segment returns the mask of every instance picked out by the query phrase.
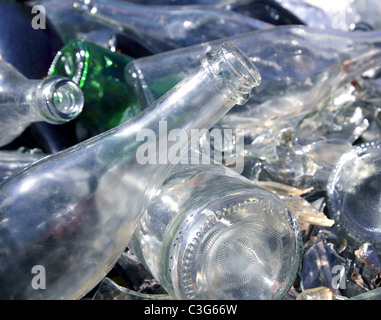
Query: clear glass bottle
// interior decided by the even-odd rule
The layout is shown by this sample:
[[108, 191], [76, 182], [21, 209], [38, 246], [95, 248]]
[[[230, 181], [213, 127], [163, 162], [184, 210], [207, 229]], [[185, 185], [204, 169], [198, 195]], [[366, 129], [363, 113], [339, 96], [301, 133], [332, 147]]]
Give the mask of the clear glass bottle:
[[226, 7], [235, 12], [251, 17], [264, 21], [273, 25], [306, 25], [300, 18], [295, 15], [293, 11], [287, 10], [284, 6], [280, 5], [277, 1], [273, 0], [251, 0], [246, 3], [238, 4], [232, 4]]
[[257, 30], [271, 27], [272, 25], [231, 11], [200, 8], [188, 9], [184, 10], [179, 7], [167, 6], [152, 6], [131, 4], [126, 1], [100, 0], [79, 0], [74, 2], [74, 8], [90, 17], [93, 20], [122, 31], [128, 34], [153, 53], [157, 53], [191, 45]]
[[83, 106], [83, 96], [82, 92], [78, 86], [66, 77], [53, 76], [40, 80], [28, 79], [19, 72], [11, 65], [3, 60], [0, 60], [0, 146], [4, 146], [12, 141], [18, 136], [33, 122], [44, 121], [53, 124], [61, 124], [69, 121], [75, 118], [81, 113]]
[[[308, 114], [321, 108], [328, 99], [332, 99], [339, 89], [369, 69], [379, 66], [381, 61], [381, 32], [342, 32], [331, 30], [322, 30], [301, 26], [278, 26], [276, 27], [244, 34], [226, 39], [244, 50], [255, 63], [262, 76], [262, 85], [254, 89], [252, 98], [242, 107], [235, 107], [219, 121], [218, 126], [236, 129], [244, 129], [249, 141], [264, 141], [260, 137], [276, 137], [282, 129], [295, 127], [300, 120]], [[144, 108], [171, 88], [192, 70], [198, 58], [207, 52], [218, 47], [223, 40], [218, 40], [159, 54], [154, 57], [137, 58], [126, 66], [126, 79], [135, 89], [140, 105]]]
[[144, 5], [160, 5], [183, 6], [206, 6], [210, 7], [223, 8], [227, 6], [233, 6], [247, 4], [253, 0], [129, 0], [126, 2]]
[[[132, 119], [119, 126], [65, 150], [43, 158], [6, 179], [0, 186], [0, 246], [1, 250], [0, 281], [0, 299], [73, 299], [81, 297], [94, 287], [109, 271], [127, 246], [139, 217], [175, 159], [176, 155], [169, 152], [175, 146], [181, 148], [193, 143], [190, 139], [170, 142], [166, 133], [176, 129], [191, 137], [191, 129], [208, 129], [224, 115], [234, 104], [246, 102], [253, 87], [260, 84], [260, 77], [256, 68], [243, 52], [233, 45], [225, 42], [219, 51], [204, 56], [199, 67], [171, 91]], [[33, 278], [31, 271], [35, 265], [44, 267], [46, 278], [46, 289], [37, 291], [30, 285]], [[145, 148], [152, 151], [151, 156], [157, 163], [141, 161], [139, 150]], [[150, 133], [148, 141], [141, 133]], [[159, 152], [154, 152], [159, 145]], [[166, 161], [159, 161], [164, 156]]]
[[143, 5], [162, 5], [181, 6], [185, 9], [189, 9], [198, 7], [201, 8], [209, 8], [230, 10], [274, 25], [294, 24], [305, 24], [301, 20], [290, 11], [281, 6], [279, 3], [274, 0], [221, 0], [217, 1], [201, 0], [128, 0], [128, 2]]
[[82, 112], [75, 121], [77, 125], [78, 139], [81, 141], [112, 128], [138, 114], [141, 110], [134, 99], [134, 92], [128, 88], [124, 79], [124, 70], [126, 65], [134, 59], [126, 55], [117, 53], [92, 43], [84, 41], [75, 41], [68, 44], [59, 51], [53, 61], [49, 71], [49, 75], [56, 75], [68, 77], [80, 87], [84, 96], [84, 107]]
[[356, 145], [342, 155], [330, 175], [327, 185], [327, 206], [330, 217], [335, 220], [335, 230], [339, 235], [348, 240], [349, 245], [353, 248], [357, 248], [365, 242], [369, 242], [379, 251], [381, 247], [381, 224], [380, 220], [381, 210], [380, 202], [381, 194], [381, 141], [380, 139]]
[[200, 163], [194, 155], [186, 163], [179, 164], [172, 168], [165, 181], [157, 190], [139, 223], [129, 244], [129, 249], [143, 262], [166, 291], [175, 299], [196, 299], [219, 300], [227, 299], [254, 300], [282, 299], [295, 280], [301, 256], [301, 243], [300, 232], [297, 222], [284, 202], [273, 193], [253, 183], [237, 173], [221, 164]]
[[310, 0], [275, 0], [283, 6], [294, 13], [299, 17], [308, 25], [312, 27], [332, 29], [347, 31], [356, 30], [361, 30], [365, 31], [374, 30], [380, 30], [381, 24], [379, 18], [381, 11], [380, 1], [374, 0], [342, 0], [332, 1]]
[[47, 19], [55, 29], [64, 45], [70, 42], [79, 40], [86, 41], [108, 48], [110, 38], [118, 31], [114, 28], [107, 27], [103, 24], [95, 22], [88, 17], [79, 13], [73, 9], [73, 0], [44, 0], [38, 3], [44, 7]]

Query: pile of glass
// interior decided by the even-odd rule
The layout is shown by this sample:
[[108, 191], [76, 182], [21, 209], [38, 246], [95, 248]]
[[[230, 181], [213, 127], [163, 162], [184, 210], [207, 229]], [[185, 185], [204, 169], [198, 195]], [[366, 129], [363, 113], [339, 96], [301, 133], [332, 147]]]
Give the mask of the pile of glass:
[[[8, 1], [0, 4], [0, 27], [4, 27], [4, 39], [0, 39], [0, 299], [153, 299], [285, 299], [290, 300], [379, 299], [381, 279], [381, 76], [381, 48], [380, 3], [374, 0], [315, 1], [311, 0], [134, 1], [116, 0], [46, 0], [20, 3]], [[27, 16], [13, 23], [14, 31], [27, 25], [31, 31], [17, 44], [10, 45], [11, 28], [6, 29], [6, 16]], [[44, 44], [44, 56], [31, 44], [37, 40]]]

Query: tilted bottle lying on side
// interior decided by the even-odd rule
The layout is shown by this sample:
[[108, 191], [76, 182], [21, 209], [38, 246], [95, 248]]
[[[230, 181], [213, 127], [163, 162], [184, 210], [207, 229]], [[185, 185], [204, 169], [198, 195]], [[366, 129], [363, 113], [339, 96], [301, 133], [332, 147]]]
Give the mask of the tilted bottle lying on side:
[[226, 7], [235, 12], [251, 17], [264, 21], [273, 25], [305, 25], [305, 22], [295, 15], [293, 11], [287, 10], [284, 6], [280, 5], [277, 1], [273, 0], [251, 0], [246, 3], [238, 4], [232, 4]]
[[78, 127], [77, 132], [78, 139], [81, 141], [112, 128], [138, 114], [141, 110], [134, 99], [134, 92], [128, 88], [124, 80], [124, 68], [133, 59], [126, 55], [113, 52], [108, 49], [86, 41], [77, 41], [66, 44], [56, 55], [49, 70], [49, 75], [56, 75], [68, 77], [80, 87], [83, 93], [85, 100], [83, 111], [75, 121]]
[[348, 0], [330, 1], [308, 0], [276, 0], [276, 1], [302, 19], [307, 25], [318, 28], [334, 29], [343, 31], [358, 30], [368, 31], [373, 30], [380, 30], [381, 25], [380, 22], [379, 17], [381, 10], [380, 2], [376, 0]]
[[327, 203], [328, 213], [331, 218], [335, 220], [335, 230], [339, 235], [348, 240], [349, 247], [356, 249], [363, 244], [368, 242], [372, 244], [377, 250], [381, 250], [381, 221], [380, 223], [381, 209], [380, 201], [381, 195], [381, 140], [377, 139], [356, 145], [342, 155], [330, 175], [327, 185]]
[[282, 299], [295, 280], [301, 256], [301, 235], [297, 222], [283, 201], [269, 191], [257, 185], [225, 166], [208, 162], [201, 163], [198, 156], [191, 154], [187, 162], [173, 167], [163, 184], [158, 188], [140, 221], [128, 246], [146, 266], [169, 294], [176, 299], [206, 299], [210, 300], [233, 299], [255, 300]]
[[[109, 271], [127, 246], [139, 217], [172, 165], [176, 152], [168, 152], [174, 149], [178, 150], [192, 143], [191, 139], [177, 141], [169, 138], [172, 132], [181, 132], [190, 138], [192, 129], [208, 129], [220, 119], [234, 104], [246, 102], [253, 87], [260, 84], [260, 76], [252, 62], [234, 45], [225, 42], [219, 51], [204, 56], [201, 60], [201, 66], [168, 93], [134, 118], [119, 126], [58, 153], [45, 157], [11, 176], [0, 185], [0, 299], [71, 299], [80, 298], [95, 286]], [[30, 272], [34, 266], [43, 266], [46, 277], [45, 290], [35, 290], [31, 284], [34, 275]], [[144, 157], [147, 153], [151, 161], [146, 163]], [[146, 142], [143, 135], [148, 133], [149, 138]]]
[[[279, 26], [226, 39], [244, 50], [253, 60], [262, 76], [262, 85], [254, 89], [252, 98], [243, 107], [237, 106], [219, 121], [218, 126], [244, 129], [251, 141], [264, 134], [277, 135], [281, 129], [295, 126], [306, 115], [316, 110], [341, 87], [353, 80], [367, 70], [381, 65], [381, 32], [343, 32], [315, 29], [302, 26]], [[126, 70], [126, 81], [135, 87], [140, 106], [148, 105], [158, 98], [188, 74], [203, 54], [218, 47], [223, 40], [215, 41], [167, 52], [150, 57], [136, 59], [128, 64]]]
[[143, 5], [154, 5], [156, 6], [161, 5], [163, 6], [168, 5], [176, 7], [182, 7], [182, 9], [201, 8], [205, 9], [208, 8], [229, 10], [275, 25], [294, 24], [292, 25], [302, 24], [306, 24], [302, 21], [290, 11], [286, 9], [274, 0], [226, 0], [219, 1], [199, 0], [128, 0], [128, 2]]
[[181, 8], [170, 6], [160, 6], [138, 5], [130, 3], [126, 1], [100, 0], [82, 1], [84, 0], [76, 0], [74, 3], [74, 8], [90, 17], [95, 21], [122, 31], [134, 38], [145, 47], [153, 53], [157, 53], [191, 45], [257, 30], [272, 27], [272, 25], [256, 19], [247, 17], [237, 13], [225, 10], [208, 9], [198, 8], [182, 10]]
[[90, 18], [73, 10], [73, 0], [44, 0], [39, 3], [45, 11], [46, 17], [47, 19], [57, 32], [63, 44], [78, 40], [88, 41], [107, 48], [109, 40], [117, 31], [115, 28], [109, 28], [103, 24], [92, 21]]
[[0, 60], [0, 85], [2, 90], [0, 92], [0, 146], [4, 146], [12, 141], [25, 130], [27, 126], [34, 122], [43, 121], [54, 124], [61, 124], [70, 121], [79, 115], [83, 107], [83, 94], [79, 87], [73, 82], [66, 77], [56, 76], [49, 77], [40, 80], [28, 79], [7, 62]]

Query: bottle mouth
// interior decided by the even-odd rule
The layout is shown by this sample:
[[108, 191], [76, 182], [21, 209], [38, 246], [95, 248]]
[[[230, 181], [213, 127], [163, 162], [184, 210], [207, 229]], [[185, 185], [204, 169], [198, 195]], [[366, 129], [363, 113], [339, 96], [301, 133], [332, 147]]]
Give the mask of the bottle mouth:
[[53, 124], [59, 124], [67, 122], [77, 117], [82, 111], [84, 103], [84, 98], [81, 89], [72, 81], [65, 77], [53, 76], [48, 76], [40, 87], [37, 98], [42, 104], [41, 112], [46, 121]]
[[[173, 245], [173, 250], [170, 254], [171, 278], [175, 296], [180, 299], [255, 300], [281, 299], [288, 291], [296, 276], [300, 261], [301, 243], [299, 228], [295, 220], [291, 215], [288, 209], [280, 199], [266, 199], [269, 194], [257, 197], [241, 196], [235, 197], [234, 201], [229, 200], [230, 206], [220, 203], [212, 209], [213, 205], [202, 211], [188, 217], [188, 222], [180, 227]], [[271, 198], [276, 197], [271, 194]]]
[[261, 84], [261, 76], [257, 68], [248, 56], [232, 43], [225, 42], [221, 45], [221, 49], [215, 52], [210, 52], [204, 55], [201, 59], [201, 65], [211, 74], [215, 75], [214, 80], [217, 87], [223, 92], [222, 88], [225, 86], [229, 87], [231, 91], [235, 93], [230, 100], [235, 104], [244, 105], [249, 99], [251, 94], [251, 90]]

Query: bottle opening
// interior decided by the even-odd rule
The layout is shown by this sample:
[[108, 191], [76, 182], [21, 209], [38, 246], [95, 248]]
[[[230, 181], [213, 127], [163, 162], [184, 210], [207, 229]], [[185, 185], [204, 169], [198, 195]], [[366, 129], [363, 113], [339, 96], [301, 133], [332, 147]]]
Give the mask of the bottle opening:
[[250, 97], [251, 91], [253, 88], [259, 86], [261, 82], [261, 77], [259, 71], [249, 57], [233, 44], [231, 43], [225, 42], [221, 45], [221, 49], [215, 52], [210, 52], [204, 55], [201, 60], [201, 63], [210, 75], [213, 76], [216, 87], [223, 93], [226, 88], [230, 89], [229, 97], [233, 91], [233, 97], [229, 99], [235, 104], [244, 105]]
[[41, 102], [45, 102], [41, 108], [41, 112], [45, 118], [46, 121], [53, 124], [60, 124], [71, 120], [78, 116], [82, 111], [84, 103], [84, 98], [81, 89], [72, 81], [64, 77], [53, 76], [45, 79], [45, 81], [40, 88], [40, 94], [42, 94], [39, 99]]
[[231, 43], [226, 42], [222, 44], [221, 50], [224, 54], [225, 59], [228, 65], [229, 64], [232, 71], [237, 75], [242, 77], [242, 81], [249, 87], [251, 88], [259, 86], [261, 82], [261, 78], [260, 74], [258, 70], [254, 64], [246, 54], [241, 51], [238, 47]]
[[67, 115], [71, 118], [73, 114], [77, 114], [80, 109], [80, 104], [77, 102], [80, 100], [80, 96], [73, 83], [71, 82], [65, 82], [58, 86], [55, 90], [52, 97], [52, 103], [54, 104], [55, 108], [58, 112], [64, 116]]

